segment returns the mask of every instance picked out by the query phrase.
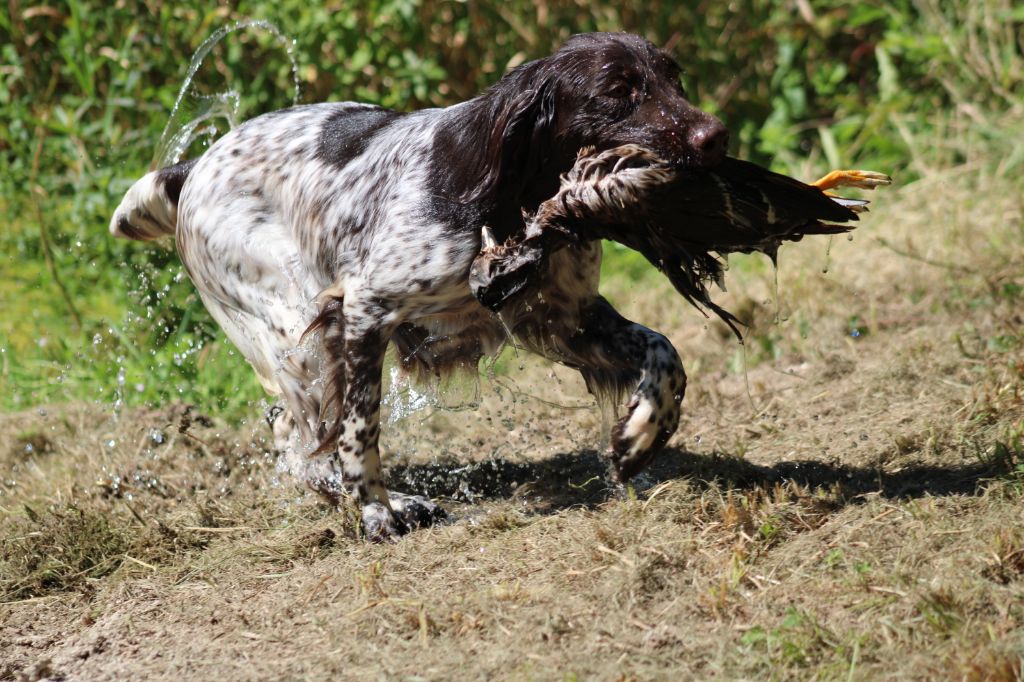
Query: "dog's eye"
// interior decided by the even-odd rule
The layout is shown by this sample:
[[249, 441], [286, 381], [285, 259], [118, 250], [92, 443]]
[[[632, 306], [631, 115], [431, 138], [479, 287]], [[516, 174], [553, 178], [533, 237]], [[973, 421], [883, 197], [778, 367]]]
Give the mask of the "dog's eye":
[[615, 84], [607, 90], [606, 95], [613, 98], [620, 99], [628, 97], [632, 94], [632, 88], [627, 82], [620, 82]]

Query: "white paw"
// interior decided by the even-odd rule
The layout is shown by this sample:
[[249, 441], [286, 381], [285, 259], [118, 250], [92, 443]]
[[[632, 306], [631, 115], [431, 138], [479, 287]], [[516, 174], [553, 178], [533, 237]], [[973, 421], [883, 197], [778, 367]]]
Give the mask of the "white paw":
[[394, 514], [409, 528], [414, 528], [430, 526], [447, 518], [445, 510], [426, 497], [417, 495], [410, 495], [394, 492], [389, 492], [389, 501]]
[[395, 542], [410, 529], [393, 514], [386, 504], [379, 502], [370, 502], [362, 506], [362, 519], [364, 536], [371, 542]]
[[617, 433], [621, 446], [615, 450], [623, 457], [633, 457], [646, 450], [650, 449], [656, 441], [659, 430], [656, 405], [652, 401], [635, 396], [629, 405], [630, 411], [622, 421]]

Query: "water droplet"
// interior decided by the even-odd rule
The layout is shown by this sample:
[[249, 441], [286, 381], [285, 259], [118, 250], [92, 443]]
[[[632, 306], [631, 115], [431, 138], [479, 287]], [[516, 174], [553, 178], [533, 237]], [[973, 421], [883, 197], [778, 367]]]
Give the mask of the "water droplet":
[[155, 158], [156, 166], [160, 168], [177, 163], [191, 144], [205, 134], [211, 135], [210, 129], [217, 127], [207, 123], [213, 119], [224, 119], [232, 129], [237, 124], [241, 106], [241, 96], [237, 91], [229, 90], [208, 95], [200, 95], [190, 92], [193, 79], [206, 57], [215, 46], [229, 34], [246, 28], [257, 28], [269, 32], [284, 49], [291, 63], [292, 79], [294, 88], [293, 104], [298, 102], [300, 94], [299, 70], [294, 48], [289, 39], [273, 24], [267, 21], [250, 19], [220, 28], [204, 41], [194, 54], [166, 126], [159, 141]]

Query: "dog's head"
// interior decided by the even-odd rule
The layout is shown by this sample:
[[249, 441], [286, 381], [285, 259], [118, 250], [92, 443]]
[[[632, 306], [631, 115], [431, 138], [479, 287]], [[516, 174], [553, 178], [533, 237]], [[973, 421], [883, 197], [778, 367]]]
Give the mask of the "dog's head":
[[680, 69], [671, 55], [638, 36], [618, 33], [594, 33], [574, 36], [551, 56], [522, 65], [508, 74], [478, 101], [490, 105], [487, 117], [491, 126], [488, 147], [482, 151], [483, 178], [476, 190], [482, 196], [495, 190], [504, 194], [521, 189], [541, 200], [554, 191], [551, 184], [572, 165], [580, 148], [595, 147], [598, 151], [630, 143], [646, 147], [662, 158], [684, 166], [701, 167], [714, 166], [725, 157], [729, 132], [719, 120], [689, 103], [679, 79]]
[[570, 147], [573, 154], [582, 147], [595, 146], [599, 151], [626, 144], [635, 144], [649, 149], [662, 158], [682, 165], [706, 167], [715, 165], [724, 158], [728, 143], [728, 131], [718, 119], [694, 106], [687, 99], [680, 80], [680, 68], [672, 56], [640, 37], [628, 34], [579, 34], [568, 41], [549, 61], [551, 70], [561, 74], [555, 137], [563, 145]]

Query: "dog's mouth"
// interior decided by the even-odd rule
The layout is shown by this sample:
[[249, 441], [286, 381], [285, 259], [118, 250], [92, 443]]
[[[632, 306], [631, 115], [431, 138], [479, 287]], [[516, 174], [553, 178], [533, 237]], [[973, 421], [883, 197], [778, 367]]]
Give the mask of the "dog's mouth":
[[710, 169], [720, 165], [726, 157], [730, 138], [728, 130], [715, 118], [709, 116], [695, 124], [683, 124], [653, 132], [649, 141], [641, 143], [633, 142], [649, 148], [676, 167], [689, 170]]
[[710, 170], [720, 165], [725, 159], [724, 155], [713, 154], [710, 156], [685, 145], [681, 150], [677, 145], [641, 144], [630, 142], [621, 143], [611, 142], [582, 148], [589, 151], [582, 155], [597, 154], [623, 148], [641, 147], [647, 149], [653, 157], [679, 171], [691, 171]]

